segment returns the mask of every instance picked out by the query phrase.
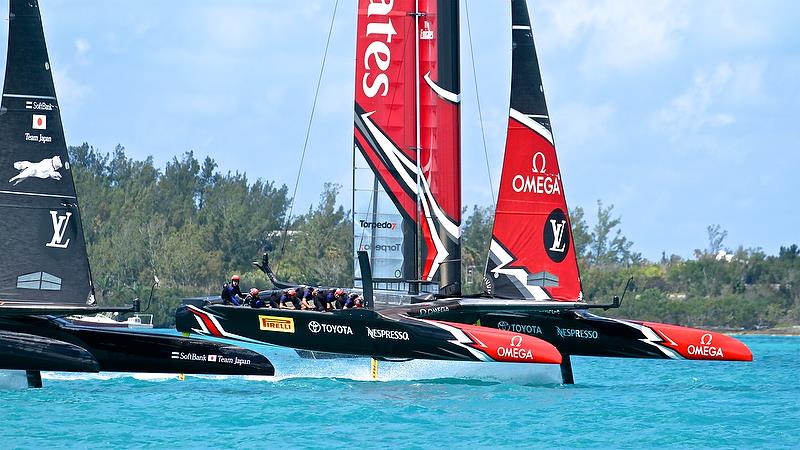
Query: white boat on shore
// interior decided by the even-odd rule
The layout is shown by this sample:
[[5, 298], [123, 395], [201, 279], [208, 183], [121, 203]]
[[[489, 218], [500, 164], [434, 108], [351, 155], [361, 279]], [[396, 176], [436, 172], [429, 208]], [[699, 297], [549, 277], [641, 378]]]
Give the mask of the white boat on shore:
[[132, 316], [123, 321], [116, 319], [118, 313], [108, 314], [110, 313], [99, 313], [95, 315], [72, 315], [65, 318], [76, 325], [99, 327], [126, 328], [153, 328], [153, 315], [136, 313]]

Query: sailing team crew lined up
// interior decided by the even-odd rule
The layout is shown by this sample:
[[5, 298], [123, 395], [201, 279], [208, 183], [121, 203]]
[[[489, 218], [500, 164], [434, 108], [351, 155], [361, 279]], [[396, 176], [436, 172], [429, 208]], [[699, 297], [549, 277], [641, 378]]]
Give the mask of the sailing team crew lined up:
[[339, 309], [361, 308], [363, 304], [358, 293], [347, 293], [344, 289], [338, 288], [323, 289], [301, 286], [293, 288], [260, 292], [258, 288], [251, 288], [247, 294], [243, 294], [240, 287], [240, 279], [239, 275], [233, 275], [230, 284], [226, 283], [221, 294], [223, 305], [248, 306], [255, 308], [274, 308], [304, 310], [327, 311]]

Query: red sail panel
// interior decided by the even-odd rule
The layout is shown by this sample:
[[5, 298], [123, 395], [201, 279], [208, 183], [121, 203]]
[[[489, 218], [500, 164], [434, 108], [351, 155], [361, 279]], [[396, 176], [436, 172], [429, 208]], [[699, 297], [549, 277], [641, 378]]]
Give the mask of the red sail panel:
[[[396, 280], [398, 289], [404, 288], [403, 280], [420, 279], [448, 286], [449, 292], [460, 292], [460, 248], [459, 244], [460, 202], [458, 35], [458, 6], [456, 0], [421, 0], [417, 16], [416, 0], [373, 1], [360, 0], [356, 49], [355, 144], [358, 150], [354, 160], [354, 251], [368, 250], [378, 283]], [[418, 146], [420, 159], [417, 163]]]
[[[494, 295], [544, 299], [546, 293], [558, 300], [577, 300], [580, 295], [580, 284], [575, 253], [555, 148], [548, 131], [529, 118], [518, 115], [509, 119], [508, 133], [491, 246], [491, 252], [496, 264], [486, 273], [495, 284]], [[499, 283], [501, 274], [507, 283]], [[541, 129], [536, 132], [531, 126]]]
[[[415, 86], [414, 71], [415, 61], [414, 20], [410, 15], [414, 10], [414, 0], [396, 0], [386, 3], [360, 0], [358, 14], [356, 57], [356, 81], [355, 98], [357, 109], [362, 111], [362, 115], [369, 114], [369, 120], [412, 162], [416, 160], [416, 139], [414, 126], [415, 120]], [[390, 167], [379, 167], [377, 171], [387, 177]]]
[[487, 291], [495, 296], [544, 300], [578, 301], [582, 296], [577, 263], [561, 176], [550, 125], [527, 7], [524, 0], [512, 0], [513, 49], [511, 103], [506, 146], [492, 237], [485, 275]]

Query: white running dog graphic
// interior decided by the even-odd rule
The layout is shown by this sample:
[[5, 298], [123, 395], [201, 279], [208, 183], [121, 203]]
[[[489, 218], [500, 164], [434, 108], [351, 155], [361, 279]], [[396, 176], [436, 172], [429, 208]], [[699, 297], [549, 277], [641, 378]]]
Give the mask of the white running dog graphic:
[[58, 171], [62, 167], [62, 162], [59, 156], [55, 156], [36, 163], [25, 161], [19, 161], [14, 163], [14, 168], [21, 172], [9, 180], [14, 186], [26, 179], [32, 177], [43, 179], [50, 178], [56, 180], [61, 180], [62, 176]]

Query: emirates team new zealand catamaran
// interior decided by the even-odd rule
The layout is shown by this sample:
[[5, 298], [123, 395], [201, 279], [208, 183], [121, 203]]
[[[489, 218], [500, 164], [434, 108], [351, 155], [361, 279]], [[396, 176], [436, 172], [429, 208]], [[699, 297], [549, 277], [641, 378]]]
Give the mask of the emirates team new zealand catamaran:
[[47, 52], [37, 0], [10, 0], [8, 53], [0, 116], [0, 250], [4, 256], [0, 259], [0, 369], [26, 370], [30, 387], [41, 387], [40, 371], [185, 373], [274, 375], [274, 368], [263, 355], [236, 346], [197, 339], [72, 325], [58, 316], [70, 314], [91, 314], [103, 311], [138, 312], [138, 301], [131, 307], [100, 307], [96, 305], [77, 199]]
[[[327, 312], [240, 308], [222, 305], [184, 306], [177, 311], [177, 327], [182, 331], [275, 344], [306, 350], [371, 356], [377, 358], [407, 358], [560, 363], [564, 383], [573, 383], [570, 355], [614, 357], [737, 361], [752, 361], [752, 354], [742, 342], [723, 334], [673, 325], [606, 318], [592, 313], [592, 309], [619, 307], [619, 299], [605, 306], [584, 303], [566, 201], [525, 0], [511, 0], [512, 82], [506, 145], [495, 218], [485, 272], [485, 295], [461, 297], [460, 216], [459, 10], [457, 0], [359, 0], [356, 63], [353, 219], [354, 249], [360, 262], [355, 268], [355, 286], [362, 287], [368, 305], [373, 304], [372, 286], [410, 300], [401, 305]], [[280, 289], [294, 286], [276, 280], [266, 264], [262, 265]]]

